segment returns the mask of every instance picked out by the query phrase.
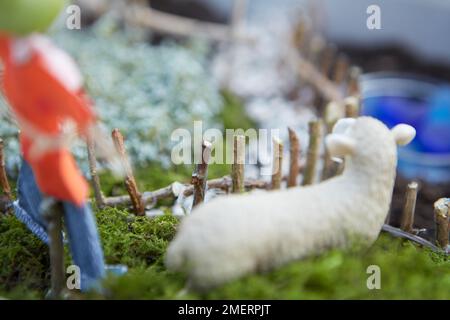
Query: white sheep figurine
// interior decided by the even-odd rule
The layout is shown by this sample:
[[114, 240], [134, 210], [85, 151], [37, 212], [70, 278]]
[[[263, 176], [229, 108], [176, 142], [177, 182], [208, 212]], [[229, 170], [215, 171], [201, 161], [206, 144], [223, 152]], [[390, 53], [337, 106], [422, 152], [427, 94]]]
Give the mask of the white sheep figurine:
[[368, 117], [361, 117], [357, 119], [343, 119], [337, 122], [331, 134], [326, 137], [326, 145], [331, 157], [345, 157], [345, 169], [343, 174], [315, 185], [276, 191], [224, 196], [198, 206], [190, 215], [183, 219], [175, 238], [169, 247], [166, 257], [166, 264], [169, 270], [186, 271], [189, 277], [189, 286], [200, 289], [209, 288], [252, 272], [265, 271], [289, 262], [308, 256], [317, 254], [331, 248], [347, 248], [356, 239], [372, 244], [377, 238], [390, 207], [396, 172], [397, 154], [396, 144], [406, 145], [415, 137], [415, 128], [404, 124], [398, 125], [391, 130], [378, 120]]

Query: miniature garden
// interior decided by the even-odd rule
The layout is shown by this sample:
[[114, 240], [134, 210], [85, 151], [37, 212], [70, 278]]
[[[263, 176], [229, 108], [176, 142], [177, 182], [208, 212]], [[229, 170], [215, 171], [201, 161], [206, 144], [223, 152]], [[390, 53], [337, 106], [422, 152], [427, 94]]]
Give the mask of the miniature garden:
[[[150, 7], [146, 1], [72, 1], [82, 9], [82, 29], [66, 29], [64, 20], [58, 21], [46, 32], [51, 42], [71, 56], [81, 72], [86, 93], [93, 102], [100, 134], [75, 140], [69, 147], [89, 187], [86, 203], [92, 209], [106, 266], [123, 266], [128, 270], [120, 274], [108, 273], [100, 279], [99, 289], [61, 291], [69, 274], [60, 274], [74, 263], [74, 247], [63, 243], [75, 241], [66, 217], [55, 213], [59, 204], [53, 204], [46, 224], [30, 222], [15, 209], [25, 195], [22, 189], [24, 141], [19, 140], [18, 126], [28, 135], [28, 126], [10, 110], [18, 108], [6, 94], [0, 94], [0, 181], [1, 185], [0, 242], [0, 299], [46, 299], [53, 292], [52, 298], [81, 299], [450, 299], [449, 221], [450, 205], [450, 164], [442, 160], [439, 169], [414, 162], [415, 157], [450, 154], [450, 149], [431, 129], [448, 134], [448, 123], [430, 128], [403, 114], [400, 105], [398, 114], [383, 113], [382, 107], [394, 102], [388, 99], [381, 104], [375, 100], [375, 88], [381, 80], [373, 78], [368, 86], [363, 74], [375, 66], [364, 65], [364, 53], [343, 51], [315, 30], [313, 18], [303, 9], [287, 26], [278, 20], [282, 26], [271, 33], [257, 24], [246, 23], [245, 2], [237, 0], [230, 18], [224, 21], [203, 9], [180, 17], [174, 4], [175, 12], [167, 12], [162, 1], [154, 1]], [[385, 153], [377, 153], [367, 170], [385, 190], [380, 187], [368, 192], [370, 200], [356, 196], [340, 210], [333, 202], [361, 190], [348, 184], [333, 194], [332, 183], [361, 163], [349, 159], [360, 155], [347, 140], [327, 138], [334, 135], [373, 129], [366, 137], [385, 136], [392, 141], [375, 151], [386, 153], [386, 168], [380, 169]], [[257, 267], [248, 272], [236, 271], [237, 276], [221, 276], [220, 265], [239, 266], [239, 256], [227, 255], [229, 248], [218, 242], [222, 236], [237, 247], [246, 241], [253, 250], [269, 250], [277, 239], [295, 237], [290, 221], [307, 235], [314, 234], [294, 242], [288, 252], [296, 252], [309, 239], [328, 233], [334, 241], [321, 240], [292, 258], [289, 253], [273, 266], [258, 255]], [[173, 164], [174, 131], [181, 128], [193, 133], [195, 121], [202, 121], [203, 131], [213, 128], [224, 134], [221, 141], [200, 141], [201, 163]], [[390, 211], [367, 237], [375, 242], [367, 248], [364, 234], [356, 233], [356, 240], [342, 246], [340, 238], [347, 240], [347, 225], [359, 227], [372, 210], [385, 216], [384, 201]], [[185, 259], [190, 254], [210, 267], [211, 278], [198, 279], [196, 274], [168, 267], [170, 260], [177, 261], [177, 249]], [[262, 154], [254, 155], [251, 140], [245, 133], [255, 129], [279, 129], [279, 135]], [[280, 219], [275, 221], [279, 235], [258, 246], [259, 227], [272, 234], [265, 223], [272, 212], [263, 206], [265, 199], [274, 199]], [[203, 248], [192, 236], [204, 239], [210, 234], [195, 225], [196, 219], [199, 226], [211, 226], [219, 240], [211, 238], [210, 254], [199, 255], [184, 246]], [[30, 160], [40, 188], [43, 184], [39, 169], [50, 176], [62, 174]], [[370, 265], [381, 269], [380, 287], [370, 289]], [[304, 189], [317, 190], [315, 194], [298, 194], [299, 204], [282, 194]], [[450, 108], [449, 95], [441, 94], [433, 100], [437, 108]], [[107, 157], [111, 149], [123, 172], [116, 175]], [[301, 221], [288, 220], [301, 206], [307, 210]], [[234, 163], [208, 163], [219, 154], [224, 158], [229, 154]], [[380, 119], [386, 126], [379, 121], [358, 127], [363, 115]], [[227, 253], [210, 263], [207, 257], [221, 248]], [[254, 216], [249, 223], [238, 219], [242, 212]], [[229, 141], [225, 141], [227, 128], [237, 130]], [[397, 153], [393, 151], [390, 164], [390, 149], [412, 143]], [[252, 165], [238, 161], [253, 157], [259, 158]], [[238, 195], [249, 198], [249, 204], [240, 204]], [[305, 220], [311, 220], [312, 228], [301, 228]], [[355, 210], [354, 222], [344, 214]], [[208, 210], [218, 212], [208, 221]], [[307, 205], [308, 200], [325, 203]], [[3, 26], [0, 20], [0, 45]], [[209, 280], [213, 285], [202, 288]], [[280, 244], [276, 252], [286, 248]], [[332, 210], [340, 219], [333, 219]], [[189, 286], [196, 281], [199, 287]]]

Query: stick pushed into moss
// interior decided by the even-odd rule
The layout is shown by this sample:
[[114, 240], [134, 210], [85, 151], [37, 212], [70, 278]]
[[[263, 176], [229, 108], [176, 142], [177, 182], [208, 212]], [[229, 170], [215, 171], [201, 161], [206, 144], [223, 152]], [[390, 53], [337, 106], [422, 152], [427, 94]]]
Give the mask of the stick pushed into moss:
[[441, 248], [446, 249], [449, 244], [449, 224], [450, 198], [442, 198], [434, 203], [434, 209], [436, 225], [436, 242]]
[[103, 194], [101, 190], [100, 180], [97, 171], [97, 161], [95, 151], [95, 146], [94, 142], [91, 137], [88, 136], [86, 140], [87, 146], [88, 156], [89, 168], [91, 177], [91, 181], [93, 189], [97, 207], [102, 209], [105, 205], [105, 200]]
[[360, 68], [355, 66], [354, 66], [349, 69], [349, 77], [347, 87], [347, 92], [349, 96], [354, 96], [359, 97], [361, 93], [360, 92], [360, 83], [359, 85], [360, 77], [362, 72]]
[[302, 185], [310, 185], [314, 183], [316, 170], [319, 157], [321, 143], [322, 137], [321, 139], [321, 134], [322, 120], [316, 120], [309, 122], [309, 143], [307, 155], [306, 165], [304, 173]]
[[288, 127], [289, 138], [290, 144], [290, 163], [288, 180], [287, 185], [289, 187], [293, 187], [297, 186], [297, 179], [300, 169], [299, 159], [300, 157], [300, 142], [298, 136], [292, 128]]
[[40, 209], [42, 215], [47, 222], [47, 229], [49, 237], [49, 246], [51, 269], [51, 290], [49, 293], [48, 298], [53, 299], [61, 299], [65, 283], [64, 256], [64, 248], [62, 234], [62, 221], [63, 211], [62, 204], [54, 199], [47, 196], [42, 202]]
[[125, 185], [128, 192], [130, 196], [133, 207], [136, 214], [137, 215], [141, 216], [145, 214], [145, 208], [143, 200], [141, 195], [138, 190], [134, 176], [127, 156], [124, 144], [124, 139], [119, 129], [114, 129], [112, 132], [112, 136], [116, 149], [119, 153], [124, 170], [126, 175], [125, 180]]
[[337, 57], [335, 66], [334, 67], [333, 80], [336, 84], [341, 85], [345, 80], [347, 73], [348, 75], [349, 64], [348, 59], [346, 56], [341, 54]]
[[281, 188], [282, 174], [283, 149], [283, 145], [281, 140], [277, 138], [273, 138], [273, 158], [272, 179], [272, 183], [271, 184], [272, 190], [276, 190]]
[[[340, 102], [332, 101], [327, 104], [325, 108], [324, 119], [325, 124], [326, 134], [330, 134], [336, 122], [343, 117], [343, 104]], [[340, 167], [340, 163], [338, 163], [331, 158], [327, 149], [325, 148], [324, 152], [323, 161], [323, 167], [321, 175], [321, 181], [326, 180], [336, 175]]]
[[329, 77], [331, 68], [335, 59], [335, 57], [337, 50], [336, 46], [332, 44], [328, 44], [324, 50], [323, 50], [320, 61], [320, 66], [319, 66], [321, 74], [325, 77], [327, 78]]
[[407, 232], [412, 233], [413, 229], [414, 218], [416, 203], [418, 188], [418, 183], [414, 181], [407, 185], [406, 195], [405, 199], [405, 203], [401, 219], [401, 230]]
[[234, 37], [238, 37], [241, 28], [244, 26], [246, 17], [248, 2], [247, 4], [247, 0], [234, 0], [233, 5], [231, 21], [231, 32], [233, 36]]
[[236, 135], [238, 136], [234, 136], [233, 143], [233, 153], [232, 176], [232, 193], [240, 193], [244, 192], [244, 174], [245, 152], [245, 136], [241, 135]]
[[354, 96], [349, 96], [344, 100], [345, 110], [345, 116], [348, 118], [355, 118], [359, 117], [360, 111], [360, 102], [358, 97]]
[[5, 160], [4, 149], [4, 142], [1, 138], [0, 141], [0, 185], [3, 191], [3, 194], [6, 196], [7, 200], [11, 201], [12, 199], [12, 194], [10, 186], [8, 180], [6, 172]]
[[202, 146], [202, 156], [201, 163], [196, 165], [196, 167], [191, 179], [191, 183], [194, 187], [194, 195], [193, 206], [197, 206], [199, 204], [204, 201], [206, 190], [207, 184], [206, 186], [208, 171], [208, 166], [211, 154], [211, 150], [212, 146], [209, 141], [203, 141]]

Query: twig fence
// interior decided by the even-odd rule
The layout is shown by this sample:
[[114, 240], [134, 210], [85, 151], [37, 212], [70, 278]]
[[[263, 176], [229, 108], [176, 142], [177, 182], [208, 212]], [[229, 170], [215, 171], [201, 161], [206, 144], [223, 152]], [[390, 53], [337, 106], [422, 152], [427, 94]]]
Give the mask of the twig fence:
[[[303, 57], [311, 57], [311, 45], [306, 42], [313, 37], [305, 37], [304, 25], [300, 24], [293, 39], [295, 48], [300, 48], [294, 59], [297, 64], [300, 78], [312, 85], [325, 104], [323, 117], [309, 123], [309, 143], [306, 152], [303, 151], [296, 133], [292, 128], [288, 128], [290, 159], [288, 176], [282, 176], [283, 144], [278, 140], [273, 140], [273, 174], [270, 182], [252, 179], [246, 179], [244, 170], [246, 138], [240, 135], [235, 136], [233, 140], [233, 161], [231, 175], [208, 181], [208, 165], [211, 154], [212, 146], [207, 140], [202, 142], [202, 162], [195, 167], [190, 184], [186, 184], [183, 192], [185, 197], [193, 195], [193, 207], [203, 203], [207, 189], [220, 189], [226, 192], [240, 193], [254, 189], [274, 190], [283, 188], [283, 181], [288, 187], [305, 186], [313, 184], [318, 180], [323, 181], [341, 173], [345, 164], [336, 162], [325, 153], [322, 158], [323, 167], [321, 177], [316, 177], [321, 161], [320, 151], [324, 143], [324, 133], [329, 133], [339, 117], [329, 116], [339, 109], [341, 116], [358, 117], [360, 110], [359, 69], [348, 65], [346, 57], [336, 54], [336, 49], [331, 45], [323, 44], [319, 51], [316, 47], [315, 58], [312, 63]], [[103, 195], [96, 165], [95, 147], [92, 140], [87, 140], [88, 159], [95, 204], [100, 208], [107, 206], [131, 206], [134, 213], [140, 216], [145, 215], [145, 209], [161, 199], [175, 198], [179, 196], [173, 184], [157, 190], [139, 192], [126, 151], [124, 139], [119, 129], [113, 129], [112, 134], [114, 145], [120, 157], [125, 174], [124, 182], [128, 195], [109, 197]], [[400, 229], [389, 226], [389, 217], [387, 217], [383, 230], [395, 236], [405, 238], [435, 250], [448, 247], [449, 241], [449, 199], [439, 199], [434, 206], [436, 229], [436, 242], [437, 246], [417, 236], [417, 232], [413, 229], [416, 199], [419, 185], [412, 181], [407, 187]], [[3, 142], [0, 138], [0, 184], [3, 191], [3, 198], [12, 202], [12, 192], [6, 175]], [[304, 166], [300, 161], [303, 153], [307, 154]], [[343, 91], [350, 97], [345, 99]], [[299, 184], [299, 177], [304, 177]]]
[[[304, 21], [300, 21], [293, 35], [293, 47], [299, 49], [288, 57], [298, 71], [299, 78], [305, 83], [312, 85], [316, 93], [316, 105], [323, 114], [322, 118], [309, 122], [309, 143], [307, 148], [305, 165], [301, 164], [302, 149], [297, 134], [292, 128], [288, 128], [289, 140], [289, 174], [282, 177], [283, 143], [275, 138], [273, 142], [273, 173], [270, 182], [245, 178], [245, 155], [246, 137], [241, 135], [233, 136], [233, 161], [231, 175], [216, 179], [208, 180], [208, 166], [213, 145], [207, 141], [202, 141], [202, 161], [196, 165], [190, 183], [184, 185], [183, 196], [193, 196], [193, 207], [203, 203], [207, 189], [220, 189], [226, 192], [241, 193], [254, 189], [277, 190], [284, 187], [283, 182], [289, 188], [314, 184], [318, 180], [317, 173], [321, 162], [323, 166], [320, 181], [331, 178], [341, 173], [345, 164], [330, 158], [326, 151], [321, 160], [320, 151], [324, 143], [324, 133], [329, 133], [337, 120], [341, 117], [358, 117], [360, 110], [359, 69], [349, 65], [348, 60], [344, 55], [338, 53], [336, 47], [315, 36], [309, 35]], [[136, 215], [143, 216], [147, 207], [155, 204], [158, 200], [179, 197], [178, 188], [173, 184], [157, 190], [140, 192], [127, 155], [124, 138], [118, 128], [112, 131], [112, 139], [121, 161], [125, 174], [124, 182], [128, 195], [112, 197], [105, 197], [101, 190], [101, 182], [98, 174], [94, 141], [86, 139], [91, 182], [97, 207], [102, 208], [109, 206], [130, 206]], [[396, 237], [404, 238], [436, 251], [443, 251], [449, 246], [449, 229], [450, 199], [438, 199], [434, 205], [436, 229], [436, 245], [418, 236], [417, 231], [413, 228], [416, 202], [419, 185], [413, 181], [407, 187], [400, 228], [390, 227], [388, 215], [382, 230]], [[52, 271], [52, 290], [55, 298], [61, 297], [64, 276], [61, 231], [61, 212], [53, 204], [49, 204], [45, 217], [49, 220], [50, 248]], [[5, 165], [4, 143], [0, 138], [0, 184], [3, 193], [0, 202], [4, 204], [13, 201], [12, 191], [8, 181]], [[246, 1], [236, 0], [235, 15], [231, 29], [235, 38], [242, 19], [242, 12]], [[149, 9], [140, 14], [159, 18], [159, 25], [165, 25], [175, 17], [164, 15]], [[210, 30], [213, 36], [222, 40], [229, 37], [229, 31], [221, 26], [215, 26]], [[189, 20], [178, 20], [179, 24], [190, 27], [186, 29], [189, 34], [199, 32], [199, 25]], [[7, 205], [0, 207], [1, 211], [6, 211]], [[174, 33], [178, 31], [171, 29], [165, 31]], [[145, 18], [141, 23], [153, 20]], [[298, 177], [303, 177], [301, 184]], [[158, 26], [148, 26], [157, 29]]]

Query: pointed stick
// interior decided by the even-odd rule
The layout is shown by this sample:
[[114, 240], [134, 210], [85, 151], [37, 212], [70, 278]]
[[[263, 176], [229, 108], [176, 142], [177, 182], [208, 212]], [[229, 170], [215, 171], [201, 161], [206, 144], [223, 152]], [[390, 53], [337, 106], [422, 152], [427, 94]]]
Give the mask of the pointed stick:
[[414, 216], [416, 203], [418, 188], [418, 183], [414, 181], [407, 185], [406, 195], [405, 198], [405, 202], [401, 219], [401, 225], [400, 229], [406, 232], [412, 233], [413, 229], [414, 220]]
[[311, 38], [309, 45], [309, 50], [308, 54], [306, 58], [315, 66], [320, 67], [322, 60], [321, 60], [323, 53], [326, 49], [326, 43], [322, 36], [321, 35], [314, 34]]
[[300, 18], [298, 23], [294, 26], [294, 30], [292, 35], [292, 39], [291, 39], [293, 47], [299, 50], [299, 52], [304, 52], [305, 50], [307, 39], [308, 28], [304, 18]]
[[61, 299], [65, 283], [64, 256], [64, 247], [62, 233], [62, 218], [63, 212], [62, 203], [50, 197], [45, 197], [42, 202], [40, 209], [42, 215], [47, 222], [47, 227], [49, 238], [49, 246], [51, 269], [51, 289], [49, 297], [51, 299]]
[[317, 70], [317, 68], [299, 54], [293, 56], [293, 62], [300, 78], [306, 83], [311, 84], [320, 94], [324, 100], [329, 101], [339, 101], [343, 100], [343, 96], [341, 90], [337, 87], [335, 83], [331, 81]]
[[361, 74], [362, 72], [360, 68], [354, 66], [350, 68], [349, 73], [349, 78], [348, 82], [347, 91], [348, 96], [351, 96], [360, 97], [361, 93], [360, 91], [360, 87], [359, 83]]
[[12, 201], [12, 194], [8, 179], [6, 172], [5, 158], [4, 151], [4, 142], [1, 138], [0, 141], [0, 185], [7, 200]]
[[233, 5], [231, 21], [231, 30], [233, 37], [238, 37], [240, 29], [245, 25], [246, 14], [247, 10], [247, 0], [234, 0]]
[[332, 67], [335, 56], [337, 50], [335, 45], [331, 44], [327, 45], [322, 54], [320, 65], [320, 71], [323, 76], [327, 78], [329, 77], [331, 68]]
[[436, 225], [436, 241], [439, 246], [445, 250], [449, 244], [449, 226], [450, 204], [450, 198], [442, 198], [434, 203], [434, 209]]
[[89, 168], [91, 177], [91, 181], [93, 189], [97, 207], [102, 209], [105, 205], [105, 199], [103, 194], [101, 190], [100, 180], [97, 171], [97, 161], [95, 151], [95, 143], [89, 135], [86, 140], [87, 146], [88, 156]]
[[306, 165], [304, 173], [302, 185], [310, 185], [314, 183], [316, 170], [319, 157], [321, 142], [321, 132], [322, 122], [323, 121], [319, 120], [309, 122], [309, 143], [307, 155]]
[[282, 174], [283, 149], [283, 146], [282, 141], [276, 138], [273, 138], [273, 159], [272, 180], [271, 186], [272, 190], [276, 190], [281, 188]]
[[201, 163], [196, 165], [196, 167], [191, 179], [191, 183], [194, 187], [194, 194], [193, 207], [194, 207], [203, 202], [205, 196], [206, 190], [206, 186], [208, 171], [208, 164], [210, 159], [211, 153], [212, 144], [208, 141], [203, 141], [202, 146], [202, 156]]
[[245, 136], [241, 135], [236, 135], [238, 136], [234, 136], [233, 143], [233, 153], [232, 176], [232, 193], [240, 193], [244, 192], [244, 174], [245, 152]]
[[359, 117], [360, 113], [360, 103], [359, 99], [355, 96], [350, 96], [346, 98], [345, 98], [344, 102], [345, 108], [345, 117], [350, 118], [355, 118]]
[[294, 130], [292, 128], [288, 127], [289, 138], [290, 144], [290, 164], [288, 180], [288, 188], [297, 186], [297, 179], [300, 169], [299, 161], [300, 153], [300, 142], [298, 137]]
[[341, 84], [345, 81], [346, 75], [348, 74], [349, 64], [348, 60], [346, 56], [341, 54], [337, 57], [335, 66], [334, 67], [333, 80], [336, 84], [340, 85]]
[[137, 215], [141, 216], [145, 214], [145, 206], [141, 195], [138, 190], [136, 183], [127, 155], [124, 144], [124, 139], [119, 129], [114, 129], [112, 132], [112, 136], [116, 149], [120, 156], [122, 164], [124, 168], [126, 174], [125, 181], [125, 185], [128, 192], [130, 196], [133, 207], [136, 214]]

